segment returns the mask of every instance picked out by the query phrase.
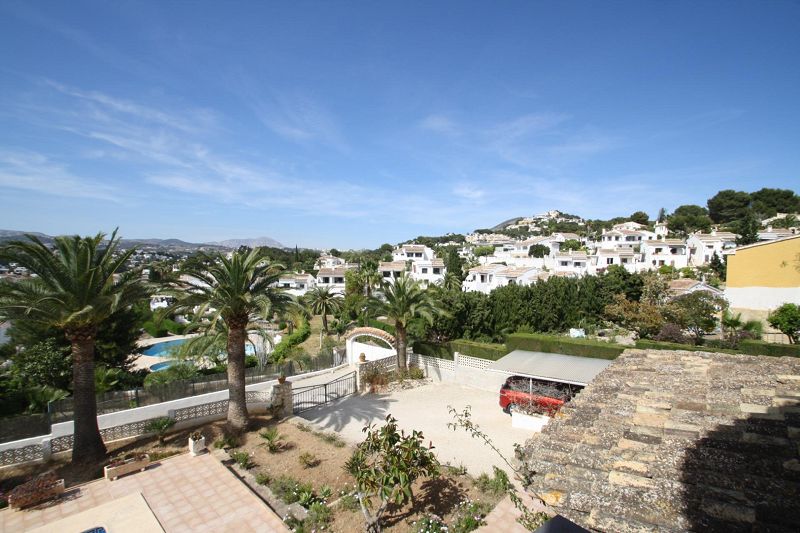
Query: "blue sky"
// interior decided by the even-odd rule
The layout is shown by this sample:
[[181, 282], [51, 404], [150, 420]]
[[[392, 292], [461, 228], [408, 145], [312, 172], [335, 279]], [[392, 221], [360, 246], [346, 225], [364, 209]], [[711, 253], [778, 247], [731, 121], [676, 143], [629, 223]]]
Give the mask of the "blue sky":
[[722, 188], [800, 187], [800, 2], [717, 2], [105, 2], [2, 2], [0, 17], [0, 228], [59, 233], [92, 233], [118, 226], [125, 237], [178, 237], [192, 242], [269, 235], [290, 246], [373, 247], [423, 234], [462, 232], [554, 208], [588, 217], [612, 217], [700, 202]]

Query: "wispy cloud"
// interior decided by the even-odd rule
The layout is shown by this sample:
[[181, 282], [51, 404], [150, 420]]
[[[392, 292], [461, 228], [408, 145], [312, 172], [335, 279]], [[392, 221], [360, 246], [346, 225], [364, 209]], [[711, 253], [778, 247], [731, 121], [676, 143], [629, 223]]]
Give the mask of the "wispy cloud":
[[426, 117], [420, 121], [419, 126], [422, 129], [445, 135], [456, 136], [461, 134], [461, 129], [455, 121], [442, 114], [433, 114]]
[[462, 183], [454, 187], [452, 191], [456, 196], [470, 200], [479, 200], [485, 196], [485, 191], [479, 188], [475, 184], [469, 183]]
[[0, 187], [31, 191], [40, 194], [80, 198], [89, 198], [120, 202], [119, 190], [92, 178], [75, 175], [62, 165], [54, 162], [42, 154], [26, 151], [0, 151]]

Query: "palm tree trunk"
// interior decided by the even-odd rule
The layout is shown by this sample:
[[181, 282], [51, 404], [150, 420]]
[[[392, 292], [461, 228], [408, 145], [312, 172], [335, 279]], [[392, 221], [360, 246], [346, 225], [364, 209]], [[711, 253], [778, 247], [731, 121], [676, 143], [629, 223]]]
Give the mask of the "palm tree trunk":
[[244, 431], [248, 424], [248, 415], [246, 403], [245, 374], [245, 353], [246, 325], [246, 321], [232, 321], [228, 322], [229, 332], [227, 341], [228, 363], [227, 367], [228, 377], [229, 403], [227, 421], [229, 428], [236, 432]]
[[326, 313], [323, 313], [322, 316], [322, 321], [323, 329], [327, 335], [328, 332], [328, 326], [327, 317]]
[[396, 323], [396, 338], [397, 362], [398, 370], [405, 370], [407, 367], [406, 357], [407, 337], [407, 333], [404, 326], [399, 323]]
[[107, 451], [100, 434], [97, 418], [97, 408], [95, 390], [94, 365], [94, 335], [90, 333], [69, 334], [73, 364], [74, 435], [72, 458], [72, 464], [87, 464], [100, 461], [105, 457]]

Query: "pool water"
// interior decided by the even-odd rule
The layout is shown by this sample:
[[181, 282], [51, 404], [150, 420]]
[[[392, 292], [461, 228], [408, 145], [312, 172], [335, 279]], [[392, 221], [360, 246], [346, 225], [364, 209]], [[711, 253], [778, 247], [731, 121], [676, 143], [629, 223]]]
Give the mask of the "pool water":
[[[141, 353], [148, 356], [164, 358], [170, 358], [172, 355], [171, 351], [175, 348], [185, 343], [188, 339], [175, 339], [177, 340], [165, 341], [154, 344], [142, 350]], [[163, 370], [173, 364], [172, 360], [157, 363], [149, 367], [151, 371], [158, 371]], [[246, 355], [255, 355], [255, 348], [250, 344], [245, 345], [245, 351]]]
[[178, 339], [176, 340], [160, 342], [148, 347], [141, 352], [144, 355], [159, 357], [169, 357], [171, 350], [185, 343], [187, 339]]

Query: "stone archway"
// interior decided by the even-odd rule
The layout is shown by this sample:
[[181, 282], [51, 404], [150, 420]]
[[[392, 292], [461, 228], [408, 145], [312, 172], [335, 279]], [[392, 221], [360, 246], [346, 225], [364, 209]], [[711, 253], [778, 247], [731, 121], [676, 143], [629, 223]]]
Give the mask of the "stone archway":
[[358, 361], [359, 354], [354, 353], [354, 344], [356, 339], [362, 337], [368, 337], [373, 338], [387, 344], [390, 349], [396, 354], [395, 343], [395, 337], [389, 333], [378, 328], [370, 327], [359, 327], [352, 330], [345, 335], [346, 343], [346, 351], [348, 363], [352, 364]]

